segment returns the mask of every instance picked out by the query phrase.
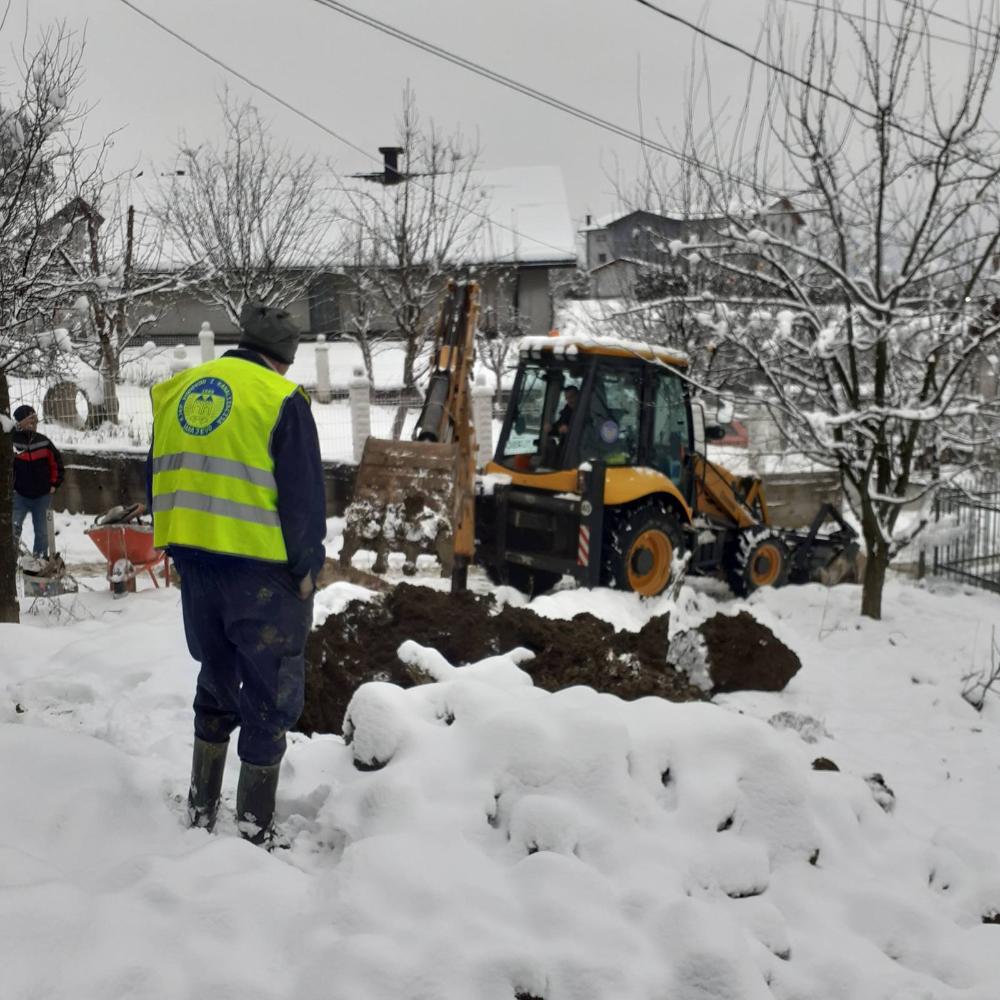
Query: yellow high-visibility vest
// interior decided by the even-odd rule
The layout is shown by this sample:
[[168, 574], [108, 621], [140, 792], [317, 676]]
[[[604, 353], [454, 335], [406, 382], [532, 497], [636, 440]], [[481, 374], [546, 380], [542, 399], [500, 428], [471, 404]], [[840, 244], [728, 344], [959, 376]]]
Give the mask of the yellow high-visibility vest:
[[278, 494], [269, 442], [286, 400], [300, 388], [270, 368], [242, 359], [224, 357], [185, 371], [151, 388], [154, 425], [152, 472], [154, 544], [158, 549], [173, 544], [272, 562], [288, 562], [277, 506]]

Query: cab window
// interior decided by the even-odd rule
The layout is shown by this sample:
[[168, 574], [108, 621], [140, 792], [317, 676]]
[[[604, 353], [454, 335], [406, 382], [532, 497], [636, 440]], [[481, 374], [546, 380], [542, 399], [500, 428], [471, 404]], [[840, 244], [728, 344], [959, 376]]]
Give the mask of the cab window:
[[682, 384], [678, 376], [667, 373], [656, 373], [652, 397], [654, 409], [652, 428], [650, 465], [666, 474], [682, 490], [684, 485], [683, 469], [689, 438], [689, 425]]
[[511, 401], [512, 411], [512, 419], [503, 454], [504, 458], [537, 453], [546, 406], [546, 397], [549, 385], [545, 370], [539, 367], [525, 367], [516, 397]]
[[601, 460], [610, 466], [625, 466], [638, 464], [641, 387], [639, 371], [630, 369], [597, 367], [588, 407], [581, 417], [580, 460]]

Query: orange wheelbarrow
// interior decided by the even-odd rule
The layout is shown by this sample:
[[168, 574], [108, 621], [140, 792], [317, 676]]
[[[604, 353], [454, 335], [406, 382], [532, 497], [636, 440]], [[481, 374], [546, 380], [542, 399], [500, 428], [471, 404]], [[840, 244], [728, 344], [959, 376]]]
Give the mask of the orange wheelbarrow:
[[141, 522], [140, 518], [146, 512], [143, 504], [135, 504], [128, 507], [116, 507], [99, 517], [93, 526], [85, 531], [107, 561], [107, 577], [115, 597], [136, 591], [136, 577], [143, 569], [147, 572], [155, 587], [160, 587], [153, 570], [162, 563], [165, 586], [170, 587], [169, 557], [166, 552], [153, 548], [153, 528], [151, 524]]

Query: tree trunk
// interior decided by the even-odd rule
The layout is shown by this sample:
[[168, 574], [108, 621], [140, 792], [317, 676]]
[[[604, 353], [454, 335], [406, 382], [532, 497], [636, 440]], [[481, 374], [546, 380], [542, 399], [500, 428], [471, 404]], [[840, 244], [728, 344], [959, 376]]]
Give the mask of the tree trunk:
[[101, 341], [102, 361], [100, 368], [102, 391], [100, 422], [110, 422], [117, 425], [119, 416], [119, 403], [117, 395], [117, 384], [119, 376], [119, 367], [117, 354], [109, 336], [102, 334]]
[[877, 541], [866, 540], [866, 557], [863, 581], [861, 614], [876, 620], [881, 619], [883, 589], [889, 561], [889, 553], [886, 546]]
[[397, 407], [393, 422], [392, 431], [392, 440], [399, 440], [401, 436], [406, 416], [409, 410], [409, 405], [405, 400], [401, 400]]
[[407, 340], [404, 357], [403, 374], [403, 390], [404, 397], [397, 407], [392, 429], [392, 437], [395, 441], [400, 438], [407, 413], [410, 407], [406, 398], [415, 388], [415, 381], [414, 368], [418, 351], [417, 334], [411, 334]]
[[362, 354], [363, 363], [366, 375], [370, 384], [374, 387], [375, 381], [374, 376], [373, 353], [370, 340], [367, 333], [356, 335], [356, 341], [358, 344]]
[[[17, 555], [13, 540], [13, 514], [12, 509], [13, 487], [13, 453], [10, 435], [0, 433], [0, 623], [19, 623], [19, 607], [16, 592], [16, 565]], [[10, 413], [9, 389], [5, 370], [0, 369], [0, 412]]]

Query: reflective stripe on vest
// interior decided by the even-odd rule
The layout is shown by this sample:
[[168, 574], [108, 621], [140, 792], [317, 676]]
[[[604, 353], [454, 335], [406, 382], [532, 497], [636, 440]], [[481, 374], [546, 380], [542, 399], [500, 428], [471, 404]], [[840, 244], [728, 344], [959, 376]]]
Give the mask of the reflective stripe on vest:
[[154, 441], [152, 461], [153, 487], [154, 543], [158, 548], [173, 544], [275, 562], [288, 561], [277, 506], [278, 499], [270, 441], [285, 402], [298, 387], [272, 370], [241, 358], [221, 358], [177, 375], [153, 388]]

